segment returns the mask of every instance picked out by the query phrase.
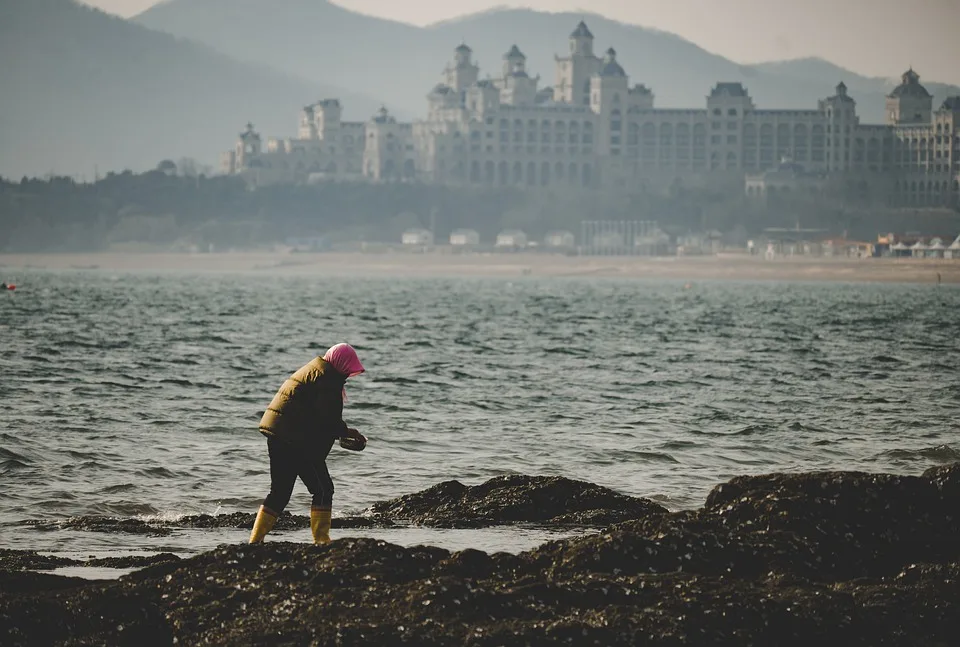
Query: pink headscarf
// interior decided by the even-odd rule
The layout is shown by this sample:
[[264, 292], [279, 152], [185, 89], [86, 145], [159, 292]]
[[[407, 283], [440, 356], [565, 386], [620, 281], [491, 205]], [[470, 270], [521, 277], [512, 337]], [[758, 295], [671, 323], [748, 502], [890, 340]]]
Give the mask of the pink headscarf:
[[346, 343], [340, 343], [329, 348], [323, 356], [323, 360], [331, 364], [340, 373], [348, 377], [353, 377], [362, 373], [365, 371], [353, 347]]

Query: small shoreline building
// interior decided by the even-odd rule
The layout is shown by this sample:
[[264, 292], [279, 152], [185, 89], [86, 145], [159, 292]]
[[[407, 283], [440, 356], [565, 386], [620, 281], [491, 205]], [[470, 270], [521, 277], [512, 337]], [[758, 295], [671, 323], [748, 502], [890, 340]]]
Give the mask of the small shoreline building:
[[555, 249], [573, 249], [575, 246], [575, 235], [571, 232], [562, 230], [548, 232], [544, 239], [544, 243], [545, 247]]
[[477, 231], [470, 229], [457, 229], [451, 233], [449, 240], [450, 245], [457, 247], [477, 246], [480, 242], [479, 234]]
[[414, 229], [410, 229], [404, 232], [401, 237], [402, 244], [406, 246], [429, 246], [433, 245], [434, 237], [433, 233], [428, 230], [416, 228]]
[[497, 236], [495, 245], [499, 248], [520, 249], [526, 247], [528, 242], [526, 234], [522, 231], [514, 229], [508, 229], [500, 232]]

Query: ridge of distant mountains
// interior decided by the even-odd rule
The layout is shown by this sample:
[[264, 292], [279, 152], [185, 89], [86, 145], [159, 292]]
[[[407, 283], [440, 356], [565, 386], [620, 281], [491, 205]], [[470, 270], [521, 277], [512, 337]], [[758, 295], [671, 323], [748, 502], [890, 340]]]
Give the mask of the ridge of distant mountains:
[[248, 119], [264, 132], [285, 133], [295, 131], [301, 106], [325, 96], [342, 96], [347, 113], [361, 120], [380, 106], [380, 101], [346, 89], [276, 72], [263, 66], [241, 63], [200, 43], [188, 42], [68, 0], [0, 0], [0, 121], [0, 175], [17, 179], [22, 175], [77, 174], [92, 180], [95, 172], [154, 168], [162, 158], [194, 157], [203, 164], [216, 164], [218, 151], [230, 149]]
[[[435, 84], [457, 45], [464, 41], [473, 49], [483, 74], [498, 75], [503, 55], [514, 43], [526, 54], [528, 72], [541, 75], [542, 86], [554, 84], [554, 55], [567, 53], [569, 33], [584, 18], [596, 38], [595, 49], [599, 56], [612, 45], [633, 83], [643, 83], [654, 90], [658, 107], [697, 108], [705, 106], [705, 97], [718, 81], [742, 81], [759, 108], [816, 108], [817, 100], [833, 94], [836, 85], [843, 80], [857, 103], [862, 122], [883, 123], [885, 96], [910, 63], [904, 59], [903, 69], [891, 70], [888, 79], [869, 78], [816, 58], [743, 66], [703, 49], [679, 36], [584, 13], [547, 13], [521, 9], [496, 9], [436, 24], [423, 28], [359, 14], [324, 0], [167, 0], [134, 18], [145, 26], [202, 42], [233, 57], [262, 63], [297, 75], [385, 98], [389, 108], [419, 115], [426, 113], [426, 95]], [[960, 88], [923, 80], [938, 104], [947, 96], [960, 93]]]

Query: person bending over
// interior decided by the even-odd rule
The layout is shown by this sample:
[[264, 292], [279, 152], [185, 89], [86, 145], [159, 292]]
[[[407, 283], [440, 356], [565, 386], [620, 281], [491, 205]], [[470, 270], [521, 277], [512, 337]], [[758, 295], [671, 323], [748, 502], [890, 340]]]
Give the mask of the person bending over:
[[337, 438], [350, 438], [362, 449], [367, 439], [356, 430], [347, 427], [342, 418], [345, 381], [365, 371], [352, 345], [342, 343], [331, 347], [322, 357], [318, 357], [302, 367], [284, 382], [265, 411], [259, 425], [259, 431], [266, 436], [271, 478], [270, 491], [259, 509], [250, 538], [250, 543], [261, 543], [288, 503], [298, 475], [312, 495], [311, 529], [315, 545], [330, 543], [331, 514], [334, 486], [326, 465], [326, 458]]

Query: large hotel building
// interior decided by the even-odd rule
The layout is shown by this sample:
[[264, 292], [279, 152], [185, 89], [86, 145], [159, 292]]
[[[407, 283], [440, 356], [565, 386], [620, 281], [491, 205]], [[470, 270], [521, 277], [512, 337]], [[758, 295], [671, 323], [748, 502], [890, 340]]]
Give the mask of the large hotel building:
[[482, 79], [469, 47], [459, 45], [440, 82], [429, 92], [427, 118], [414, 123], [399, 123], [384, 108], [367, 122], [343, 122], [338, 99], [323, 100], [302, 110], [297, 138], [268, 140], [264, 148], [260, 135], [249, 124], [232, 150], [222, 156], [222, 170], [261, 185], [329, 180], [390, 181], [554, 188], [581, 187], [609, 190], [661, 189], [671, 186], [740, 186], [749, 194], [764, 192], [766, 179], [785, 167], [806, 178], [849, 177], [878, 189], [890, 205], [931, 206], [957, 204], [960, 184], [960, 97], [950, 97], [934, 110], [933, 99], [912, 69], [903, 74], [901, 83], [886, 98], [886, 124], [861, 124], [844, 82], [837, 85], [834, 93], [809, 110], [767, 110], [757, 108], [742, 83], [718, 83], [710, 92], [704, 109], [655, 108], [653, 91], [641, 84], [632, 86], [612, 47], [598, 57], [589, 28], [582, 21], [570, 36], [568, 55], [557, 57], [554, 86], [539, 88], [539, 78], [528, 74], [525, 56], [516, 45], [504, 55], [502, 69], [495, 80]]

